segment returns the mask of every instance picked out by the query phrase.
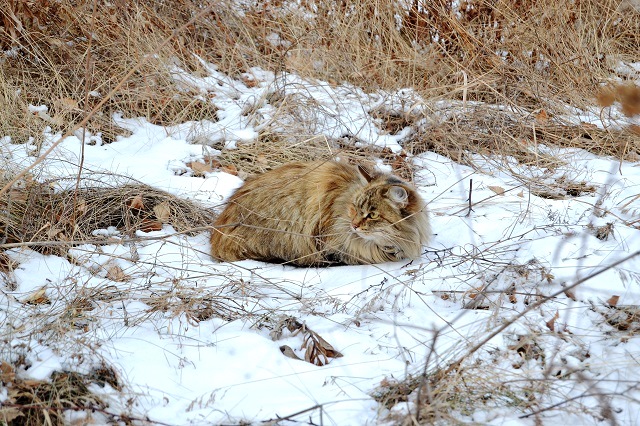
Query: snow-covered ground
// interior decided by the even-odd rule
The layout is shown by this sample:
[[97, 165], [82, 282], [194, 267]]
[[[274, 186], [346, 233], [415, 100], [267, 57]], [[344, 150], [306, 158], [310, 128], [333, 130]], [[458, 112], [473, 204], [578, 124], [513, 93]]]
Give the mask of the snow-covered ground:
[[[419, 260], [375, 265], [301, 268], [249, 261], [218, 263], [210, 259], [207, 233], [186, 237], [169, 227], [139, 236], [167, 236], [135, 243], [76, 246], [68, 259], [16, 247], [6, 253], [20, 265], [13, 273], [14, 285], [3, 284], [0, 294], [0, 357], [12, 361], [23, 355], [29, 368], [16, 371], [20, 378], [44, 379], [57, 370], [87, 371], [101, 363], [114, 367], [123, 389], [94, 385], [91, 389], [110, 404], [108, 411], [169, 425], [259, 422], [287, 417], [292, 424], [356, 425], [381, 423], [389, 412], [372, 398], [381, 382], [418, 374], [434, 370], [460, 358], [476, 368], [473, 379], [496, 385], [474, 409], [451, 408], [459, 420], [498, 424], [534, 424], [534, 417], [520, 417], [535, 411], [546, 424], [591, 424], [609, 416], [622, 425], [640, 423], [640, 318], [640, 275], [640, 256], [635, 256], [532, 309], [533, 304], [640, 250], [640, 165], [597, 156], [578, 149], [562, 149], [539, 145], [530, 149], [562, 160], [554, 171], [503, 160], [476, 158], [476, 170], [430, 152], [410, 158], [416, 167], [415, 183], [429, 204], [435, 237]], [[84, 173], [106, 172], [127, 176], [216, 210], [242, 179], [217, 170], [198, 178], [187, 165], [218, 153], [211, 145], [222, 142], [229, 149], [255, 139], [261, 130], [305, 126], [304, 132], [334, 138], [348, 136], [359, 143], [383, 146], [398, 153], [411, 129], [385, 135], [368, 112], [380, 107], [406, 111], [427, 107], [411, 90], [368, 94], [355, 87], [339, 86], [253, 70], [250, 86], [226, 76], [209, 66], [210, 77], [196, 78], [176, 70], [176, 79], [187, 88], [196, 88], [219, 108], [217, 120], [163, 128], [140, 119], [114, 118], [133, 134], [106, 145], [97, 134], [84, 148]], [[271, 332], [288, 316], [295, 317], [343, 354], [322, 367], [284, 356], [279, 348], [286, 344], [304, 359], [303, 335], [286, 332], [274, 342]], [[76, 135], [63, 140], [37, 171], [40, 179], [76, 175], [80, 163], [81, 141]], [[19, 171], [34, 161], [32, 145], [11, 145], [6, 137], [0, 146], [6, 164]], [[543, 199], [535, 187], [565, 180], [594, 186], [596, 191]], [[288, 115], [270, 102], [276, 90], [304, 106]], [[71, 313], [67, 308], [77, 297], [91, 300], [90, 309]], [[507, 322], [508, 326], [467, 357], [469, 350]], [[51, 303], [24, 303], [34, 294], [44, 291]], [[108, 271], [117, 264], [127, 277], [116, 279]], [[602, 125], [592, 113], [574, 119]], [[409, 402], [394, 407], [395, 414], [413, 409]], [[534, 394], [527, 407], [514, 401]], [[96, 412], [91, 417], [97, 425], [107, 418]], [[45, 149], [61, 136], [48, 134]], [[8, 395], [0, 388], [0, 402]], [[470, 181], [472, 210], [468, 207]], [[602, 412], [609, 403], [612, 414]]]

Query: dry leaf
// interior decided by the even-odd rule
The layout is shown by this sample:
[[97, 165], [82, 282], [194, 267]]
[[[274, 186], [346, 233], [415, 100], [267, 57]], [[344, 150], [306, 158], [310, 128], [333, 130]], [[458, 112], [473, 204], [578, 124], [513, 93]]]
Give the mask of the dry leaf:
[[574, 301], [577, 301], [577, 299], [574, 292], [571, 290], [565, 290], [564, 292], [565, 296], [566, 296], [570, 299]]
[[252, 88], [258, 85], [258, 81], [253, 75], [245, 73], [241, 75], [241, 79], [247, 88]]
[[158, 231], [162, 230], [163, 225], [161, 221], [148, 219], [143, 219], [140, 224], [139, 229], [144, 232], [149, 232]]
[[131, 208], [132, 209], [143, 210], [144, 208], [144, 204], [143, 199], [141, 195], [137, 195], [128, 201], [127, 206]]
[[616, 295], [614, 295], [606, 301], [609, 306], [614, 307], [616, 306], [619, 300], [620, 296]]
[[556, 313], [553, 318], [546, 322], [546, 326], [552, 331], [555, 331], [555, 319], [556, 321], [559, 317], [559, 313], [557, 310]]
[[163, 202], [154, 206], [153, 211], [156, 217], [160, 222], [165, 223], [169, 223], [171, 216], [171, 210], [167, 201], [163, 201]]
[[496, 194], [501, 196], [504, 195], [505, 191], [504, 188], [503, 188], [499, 186], [488, 186], [488, 188]]
[[0, 423], [8, 425], [13, 424], [12, 421], [19, 417], [25, 415], [21, 411], [15, 408], [11, 407], [0, 407]]
[[214, 169], [220, 168], [221, 164], [218, 159], [212, 156], [205, 156], [204, 158], [204, 162], [211, 167], [212, 171]]
[[236, 176], [238, 175], [238, 171], [236, 167], [235, 166], [231, 164], [232, 165], [225, 165], [221, 167], [221, 171]]
[[107, 271], [106, 278], [112, 281], [119, 282], [125, 282], [131, 278], [126, 274], [125, 275], [124, 271], [117, 265], [114, 264], [109, 267]]
[[9, 383], [9, 382], [13, 382], [15, 378], [15, 371], [13, 367], [5, 361], [1, 361], [0, 364], [0, 382]]
[[50, 299], [46, 295], [46, 287], [43, 287], [31, 293], [25, 298], [22, 301], [22, 303], [33, 304], [46, 304], [50, 303]]
[[68, 97], [64, 97], [56, 100], [53, 102], [55, 107], [58, 112], [67, 112], [77, 110], [79, 110], [79, 103], [73, 99]]
[[293, 359], [302, 361], [302, 359], [298, 357], [295, 353], [292, 348], [286, 345], [284, 345], [279, 348], [283, 355], [285, 355], [285, 356]]
[[186, 164], [193, 172], [194, 176], [199, 177], [201, 177], [205, 175], [205, 173], [210, 173], [214, 170], [210, 164], [206, 164], [201, 162], [191, 162]]
[[544, 123], [548, 121], [549, 120], [549, 116], [547, 112], [543, 109], [541, 109], [536, 115], [534, 119], [540, 123]]
[[49, 239], [53, 239], [64, 231], [62, 229], [55, 227], [51, 227], [47, 230], [46, 234]]

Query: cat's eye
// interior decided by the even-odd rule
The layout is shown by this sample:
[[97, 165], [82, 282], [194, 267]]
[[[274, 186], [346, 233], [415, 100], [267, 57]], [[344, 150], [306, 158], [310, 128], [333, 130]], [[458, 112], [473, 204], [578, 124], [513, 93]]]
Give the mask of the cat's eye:
[[379, 213], [375, 211], [373, 211], [368, 214], [368, 216], [369, 218], [374, 220], [379, 218]]

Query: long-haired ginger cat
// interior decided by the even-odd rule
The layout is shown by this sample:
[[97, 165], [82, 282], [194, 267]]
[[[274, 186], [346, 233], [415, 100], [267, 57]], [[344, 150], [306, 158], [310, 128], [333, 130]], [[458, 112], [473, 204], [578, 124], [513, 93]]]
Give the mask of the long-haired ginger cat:
[[211, 236], [212, 256], [221, 261], [253, 259], [271, 262], [286, 262], [298, 265], [324, 265], [333, 263], [365, 264], [416, 258], [421, 255], [421, 246], [428, 241], [431, 231], [425, 203], [410, 184], [390, 174], [370, 174], [363, 169], [341, 162], [329, 161], [308, 163], [294, 162], [249, 179], [230, 197], [224, 210], [215, 221]]

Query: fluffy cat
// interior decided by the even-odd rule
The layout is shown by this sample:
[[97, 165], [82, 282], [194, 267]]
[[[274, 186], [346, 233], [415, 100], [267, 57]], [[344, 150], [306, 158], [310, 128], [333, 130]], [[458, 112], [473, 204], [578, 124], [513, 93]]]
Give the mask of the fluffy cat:
[[422, 245], [427, 243], [431, 234], [429, 219], [425, 203], [410, 184], [390, 174], [370, 174], [361, 167], [357, 168], [343, 162], [293, 162], [249, 179], [230, 197], [224, 210], [215, 221], [211, 237], [212, 255], [216, 260], [229, 261], [253, 259], [271, 262], [286, 262], [304, 266], [336, 263], [353, 264], [366, 264], [420, 257]]

